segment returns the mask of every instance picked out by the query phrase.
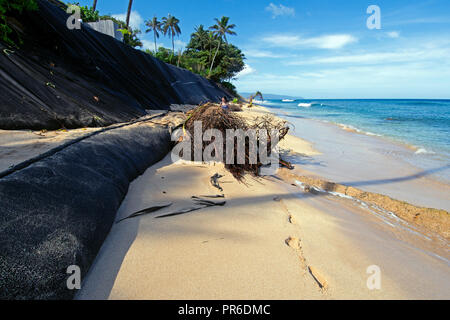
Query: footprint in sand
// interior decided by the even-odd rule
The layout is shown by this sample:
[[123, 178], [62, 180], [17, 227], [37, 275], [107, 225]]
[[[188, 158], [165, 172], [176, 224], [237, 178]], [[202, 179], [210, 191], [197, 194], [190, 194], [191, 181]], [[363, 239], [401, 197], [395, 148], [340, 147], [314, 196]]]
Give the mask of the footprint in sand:
[[328, 284], [327, 281], [323, 275], [315, 268], [311, 266], [309, 266], [308, 269], [310, 273], [318, 285], [319, 285], [320, 289], [325, 290], [328, 288]]
[[286, 239], [285, 242], [288, 246], [295, 250], [300, 250], [301, 248], [300, 244], [300, 240], [298, 238], [292, 237], [290, 237]]
[[297, 225], [297, 221], [293, 215], [289, 215], [289, 223], [294, 224], [292, 225]]
[[328, 289], [328, 283], [325, 277], [315, 268], [311, 266], [306, 267], [307, 263], [303, 255], [303, 254], [300, 241], [298, 238], [290, 236], [290, 237], [285, 240], [286, 245], [293, 249], [298, 253], [302, 268], [304, 271], [304, 275], [306, 275], [306, 268], [324, 294], [327, 289]]

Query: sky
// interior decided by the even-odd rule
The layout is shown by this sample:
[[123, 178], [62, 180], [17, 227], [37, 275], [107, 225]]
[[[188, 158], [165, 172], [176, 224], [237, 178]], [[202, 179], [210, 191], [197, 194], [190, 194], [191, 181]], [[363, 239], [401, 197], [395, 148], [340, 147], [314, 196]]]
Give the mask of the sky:
[[[131, 21], [131, 25], [144, 31], [140, 37], [146, 48], [154, 49], [153, 33], [145, 33], [145, 20], [156, 16], [160, 19], [170, 13], [179, 19], [182, 35], [176, 39], [176, 50], [184, 48], [196, 26], [202, 24], [207, 27], [214, 25], [214, 18], [230, 16], [230, 23], [236, 24], [237, 35], [228, 37], [229, 41], [242, 49], [246, 57], [246, 67], [233, 81], [239, 92], [253, 92], [257, 90], [268, 93], [319, 99], [397, 98], [450, 99], [450, 0], [444, 0], [327, 0], [189, 0], [154, 1], [150, 0], [134, 0]], [[129, 0], [98, 0], [97, 8], [102, 15], [109, 14], [124, 19]], [[380, 11], [380, 29], [369, 29], [366, 21], [375, 22], [371, 18], [375, 11], [367, 12], [370, 5], [376, 5]], [[157, 42], [159, 46], [171, 47], [171, 40], [163, 35]], [[92, 5], [92, 0], [78, 0], [81, 5]]]

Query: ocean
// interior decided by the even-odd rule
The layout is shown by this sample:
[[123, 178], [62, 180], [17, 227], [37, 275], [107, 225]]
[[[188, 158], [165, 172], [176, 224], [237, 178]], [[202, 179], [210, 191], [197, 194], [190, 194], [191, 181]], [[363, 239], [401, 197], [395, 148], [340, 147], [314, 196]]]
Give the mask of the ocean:
[[[289, 100], [272, 100], [258, 101], [257, 103], [269, 108], [272, 112], [291, 120], [298, 118], [314, 119], [324, 122], [335, 124], [345, 129], [371, 136], [379, 137], [390, 140], [395, 143], [403, 144], [414, 152], [414, 157], [404, 157], [408, 162], [418, 167], [429, 170], [444, 168], [450, 166], [450, 100], [320, 100]], [[450, 177], [446, 175], [441, 177], [449, 183]]]

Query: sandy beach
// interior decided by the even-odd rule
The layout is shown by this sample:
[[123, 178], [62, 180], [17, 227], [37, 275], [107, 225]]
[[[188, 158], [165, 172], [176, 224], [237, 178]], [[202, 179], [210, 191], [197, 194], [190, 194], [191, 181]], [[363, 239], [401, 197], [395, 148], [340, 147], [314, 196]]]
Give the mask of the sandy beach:
[[[414, 168], [405, 168], [394, 176], [388, 170], [383, 176], [376, 170], [356, 170], [350, 175], [342, 167], [335, 167], [329, 152], [318, 142], [311, 143], [305, 133], [305, 140], [290, 134], [281, 145], [282, 155], [297, 166], [292, 172], [282, 168], [275, 176], [257, 178], [247, 175], [240, 183], [219, 163], [172, 162], [169, 155], [161, 162], [151, 167], [131, 184], [129, 191], [117, 214], [116, 221], [83, 283], [77, 299], [348, 299], [448, 299], [450, 295], [450, 271], [447, 226], [436, 231], [426, 227], [432, 223], [425, 219], [421, 226], [414, 219], [407, 221], [375, 205], [344, 194], [328, 192], [302, 182], [300, 177], [313, 176], [350, 186], [348, 182], [392, 178], [417, 174]], [[427, 178], [429, 185], [423, 188], [423, 176], [413, 179], [400, 179], [391, 185], [386, 180], [382, 183], [352, 184], [368, 193], [375, 192], [420, 206], [448, 210], [448, 191], [437, 182]], [[225, 198], [206, 198], [213, 202], [227, 201], [224, 205], [172, 216], [164, 216], [170, 213], [195, 206], [194, 196], [204, 198], [223, 194], [211, 184], [210, 177], [217, 173], [223, 176], [219, 181]], [[170, 206], [159, 211], [120, 221], [133, 213], [160, 204]], [[380, 270], [381, 287], [375, 290], [367, 284], [374, 266]], [[335, 172], [335, 177], [324, 171], [314, 171], [308, 165], [317, 160], [327, 161], [327, 172]], [[268, 112], [266, 108], [256, 107], [240, 113], [248, 119]], [[353, 136], [346, 136], [352, 147], [342, 149], [349, 153], [358, 149]], [[448, 211], [442, 219], [448, 222]]]

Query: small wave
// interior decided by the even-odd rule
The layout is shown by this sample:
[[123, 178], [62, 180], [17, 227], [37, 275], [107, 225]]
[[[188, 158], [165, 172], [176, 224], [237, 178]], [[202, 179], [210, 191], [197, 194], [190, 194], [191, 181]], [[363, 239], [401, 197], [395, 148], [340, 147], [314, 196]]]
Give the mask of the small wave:
[[375, 136], [380, 137], [383, 135], [373, 133], [371, 132], [365, 132], [366, 135], [371, 136]]
[[312, 103], [299, 103], [298, 106], [301, 107], [306, 108], [310, 108], [312, 105]]
[[421, 154], [435, 154], [435, 152], [427, 150], [424, 148], [420, 148], [414, 153], [418, 155]]
[[343, 129], [343, 130], [347, 131], [360, 133], [364, 133], [363, 131], [351, 125], [349, 125], [338, 123], [337, 125]]
[[256, 104], [262, 104], [269, 105], [273, 105], [273, 103], [271, 101], [263, 100], [264, 101], [260, 100], [253, 100], [253, 103]]
[[354, 132], [359, 134], [363, 134], [369, 136], [383, 137], [382, 136], [382, 135], [366, 131], [364, 131], [351, 125], [342, 124], [338, 123], [337, 125], [342, 129], [349, 132]]
[[283, 99], [282, 102], [294, 102], [294, 100], [288, 99]]

